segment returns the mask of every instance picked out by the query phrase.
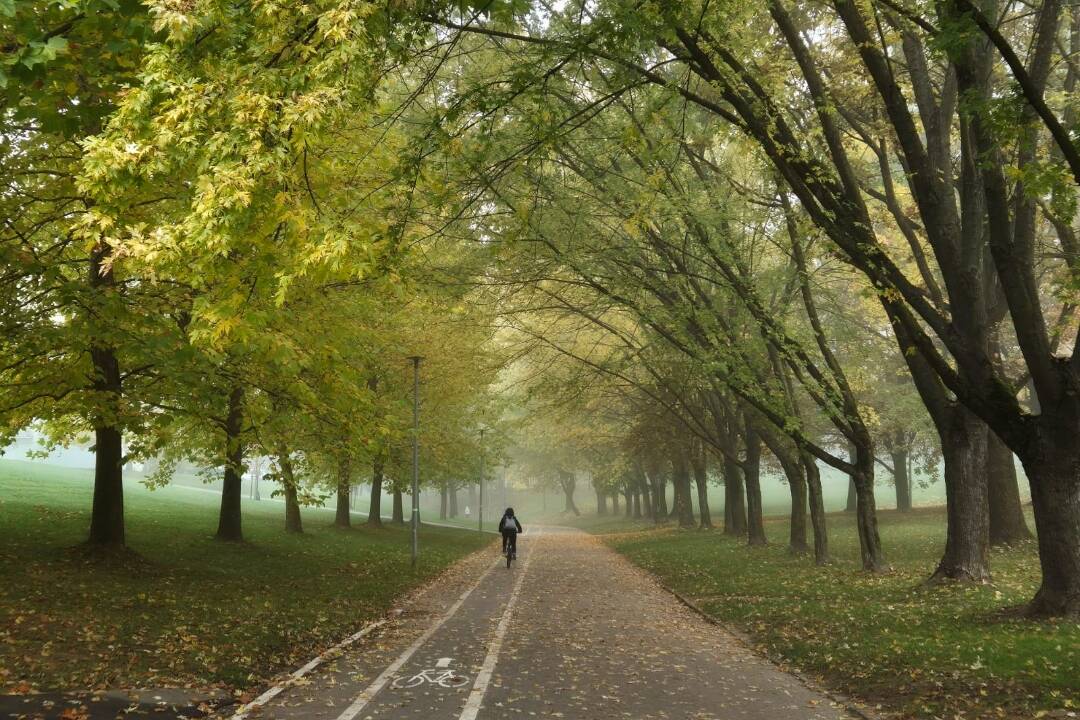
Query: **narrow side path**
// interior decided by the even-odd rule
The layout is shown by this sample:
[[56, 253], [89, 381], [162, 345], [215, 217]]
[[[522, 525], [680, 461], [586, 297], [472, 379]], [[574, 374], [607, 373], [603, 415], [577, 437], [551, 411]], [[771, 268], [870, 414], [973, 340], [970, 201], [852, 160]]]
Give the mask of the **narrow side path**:
[[758, 656], [732, 636], [687, 609], [640, 570], [589, 535], [574, 530], [551, 529], [521, 537], [519, 561], [508, 571], [494, 546], [425, 591], [406, 612], [248, 716], [286, 720], [493, 720], [510, 717], [759, 720], [850, 720], [848, 712]]

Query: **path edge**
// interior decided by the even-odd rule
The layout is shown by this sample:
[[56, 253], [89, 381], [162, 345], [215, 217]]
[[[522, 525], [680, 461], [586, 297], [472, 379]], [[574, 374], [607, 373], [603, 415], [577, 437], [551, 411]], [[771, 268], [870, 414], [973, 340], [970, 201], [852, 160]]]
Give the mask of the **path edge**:
[[781, 661], [773, 654], [762, 648], [746, 633], [729, 625], [708, 613], [691, 599], [663, 582], [653, 573], [645, 571], [658, 586], [707, 622], [729, 634], [753, 653], [767, 660], [779, 670], [794, 677], [807, 688], [826, 697], [843, 706], [845, 710], [861, 720], [887, 720], [886, 717], [866, 707], [851, 697], [825, 687], [815, 679], [796, 669], [781, 665]]

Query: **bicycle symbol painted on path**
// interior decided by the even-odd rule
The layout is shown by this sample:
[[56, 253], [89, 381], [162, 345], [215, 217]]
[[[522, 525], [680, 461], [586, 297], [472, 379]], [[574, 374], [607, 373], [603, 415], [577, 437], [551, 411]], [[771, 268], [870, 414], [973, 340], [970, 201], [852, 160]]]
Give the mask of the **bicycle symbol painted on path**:
[[426, 685], [434, 685], [447, 689], [457, 689], [465, 686], [470, 681], [468, 677], [450, 668], [451, 658], [440, 658], [434, 668], [425, 669], [410, 677], [398, 677], [391, 686], [396, 689], [411, 689]]

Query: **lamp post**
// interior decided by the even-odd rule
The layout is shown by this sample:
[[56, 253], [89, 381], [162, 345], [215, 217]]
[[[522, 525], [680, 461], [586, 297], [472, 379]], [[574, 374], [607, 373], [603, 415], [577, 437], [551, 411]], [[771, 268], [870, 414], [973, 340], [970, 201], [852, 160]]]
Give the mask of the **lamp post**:
[[485, 429], [481, 426], [480, 431], [480, 467], [479, 490], [479, 500], [478, 513], [479, 519], [478, 530], [483, 533], [483, 509], [484, 487], [485, 451], [483, 441]]
[[411, 356], [407, 358], [413, 363], [413, 382], [414, 388], [413, 418], [412, 469], [412, 519], [411, 542], [411, 564], [414, 571], [417, 565], [418, 557], [418, 533], [420, 521], [419, 476], [418, 432], [419, 428], [419, 367], [423, 356]]

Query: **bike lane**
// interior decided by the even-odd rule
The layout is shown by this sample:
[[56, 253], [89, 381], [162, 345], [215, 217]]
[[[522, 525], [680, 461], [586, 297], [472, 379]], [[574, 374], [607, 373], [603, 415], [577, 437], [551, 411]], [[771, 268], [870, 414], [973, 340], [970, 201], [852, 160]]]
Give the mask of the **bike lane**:
[[401, 615], [301, 681], [294, 682], [264, 706], [245, 711], [244, 720], [394, 720], [410, 718], [458, 720], [468, 703], [478, 707], [477, 676], [490, 676], [492, 642], [508, 614], [508, 601], [521, 587], [538, 538], [534, 535], [519, 545], [519, 556], [513, 567], [507, 570], [504, 559], [487, 553], [445, 588], [436, 588], [415, 600]]

